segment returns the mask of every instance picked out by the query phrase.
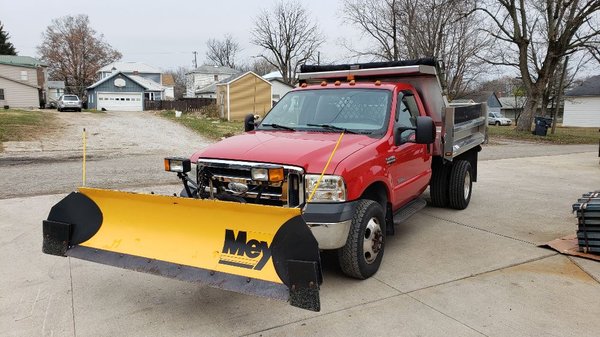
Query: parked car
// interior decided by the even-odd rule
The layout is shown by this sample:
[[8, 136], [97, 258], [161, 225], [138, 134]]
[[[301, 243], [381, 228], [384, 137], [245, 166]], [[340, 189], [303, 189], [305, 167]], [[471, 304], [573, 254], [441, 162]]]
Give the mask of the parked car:
[[57, 102], [57, 109], [60, 113], [62, 111], [71, 110], [81, 112], [82, 108], [82, 102], [77, 95], [61, 95]]
[[488, 123], [489, 125], [493, 125], [500, 126], [500, 125], [504, 126], [508, 126], [512, 124], [512, 120], [508, 118], [507, 118], [500, 113], [496, 112], [489, 112], [488, 115]]

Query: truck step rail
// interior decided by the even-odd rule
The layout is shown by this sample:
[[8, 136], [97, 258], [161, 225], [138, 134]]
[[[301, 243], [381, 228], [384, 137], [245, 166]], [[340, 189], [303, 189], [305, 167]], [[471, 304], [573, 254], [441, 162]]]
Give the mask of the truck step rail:
[[397, 211], [394, 215], [393, 220], [394, 224], [399, 224], [407, 220], [413, 215], [425, 207], [426, 207], [427, 203], [423, 198], [417, 198], [407, 204]]

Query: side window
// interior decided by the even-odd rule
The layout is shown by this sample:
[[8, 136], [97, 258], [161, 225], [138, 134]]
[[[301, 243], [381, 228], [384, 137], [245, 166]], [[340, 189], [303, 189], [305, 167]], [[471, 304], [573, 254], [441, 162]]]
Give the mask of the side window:
[[[396, 115], [396, 127], [416, 127], [416, 117], [419, 115], [418, 110], [414, 96], [405, 92], [401, 92], [398, 96], [397, 108]], [[402, 139], [407, 140], [416, 132], [413, 130], [407, 130], [402, 132], [401, 137]]]

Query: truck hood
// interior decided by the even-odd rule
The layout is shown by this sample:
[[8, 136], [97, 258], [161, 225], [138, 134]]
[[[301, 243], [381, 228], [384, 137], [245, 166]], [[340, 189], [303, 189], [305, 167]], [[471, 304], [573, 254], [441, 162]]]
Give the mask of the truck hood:
[[[254, 131], [225, 139], [191, 155], [191, 161], [195, 163], [200, 158], [222, 159], [229, 160], [260, 162], [298, 166], [304, 168], [305, 172], [314, 173], [321, 173], [340, 135], [339, 133], [325, 132]], [[345, 134], [330, 164], [326, 173], [332, 174], [339, 163], [351, 154], [378, 140], [365, 135]]]

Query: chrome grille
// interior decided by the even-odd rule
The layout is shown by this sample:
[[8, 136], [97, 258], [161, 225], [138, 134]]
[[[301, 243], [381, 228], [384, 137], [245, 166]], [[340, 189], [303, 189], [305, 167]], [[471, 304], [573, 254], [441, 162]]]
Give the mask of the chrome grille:
[[[223, 193], [244, 199], [245, 202], [252, 203], [288, 207], [297, 207], [304, 203], [304, 170], [299, 167], [285, 165], [281, 165], [284, 170], [284, 181], [275, 183], [255, 181], [251, 179], [251, 168], [258, 167], [272, 166], [275, 164], [269, 163], [246, 162], [212, 159], [206, 159], [200, 158], [197, 163], [197, 181], [200, 183], [202, 179], [206, 179], [203, 184], [212, 197]], [[242, 184], [248, 187], [246, 192], [236, 192], [229, 187], [233, 184]], [[209, 178], [205, 177], [207, 172]]]

